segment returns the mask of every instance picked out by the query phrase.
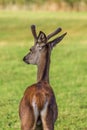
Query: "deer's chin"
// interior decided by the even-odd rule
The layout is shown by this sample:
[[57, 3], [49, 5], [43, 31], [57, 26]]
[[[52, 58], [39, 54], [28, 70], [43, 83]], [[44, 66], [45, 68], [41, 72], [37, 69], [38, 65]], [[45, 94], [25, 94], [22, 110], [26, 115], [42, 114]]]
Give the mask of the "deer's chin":
[[23, 61], [27, 64], [31, 64], [27, 61]]
[[23, 60], [26, 64], [30, 64], [27, 60]]
[[27, 64], [31, 64], [29, 62], [25, 62]]

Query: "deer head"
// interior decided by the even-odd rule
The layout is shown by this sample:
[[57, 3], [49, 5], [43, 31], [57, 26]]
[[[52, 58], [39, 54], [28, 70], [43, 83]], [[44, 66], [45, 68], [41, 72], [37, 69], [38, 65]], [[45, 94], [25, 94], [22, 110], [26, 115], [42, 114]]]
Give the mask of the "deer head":
[[38, 37], [37, 35], [35, 25], [33, 25], [32, 24], [31, 29], [34, 39], [34, 46], [31, 47], [29, 52], [23, 59], [23, 61], [27, 63], [28, 64], [33, 64], [38, 65], [39, 64], [41, 59], [44, 60], [45, 56], [47, 52], [51, 52], [51, 51], [53, 48], [55, 46], [64, 38], [67, 33], [65, 33], [51, 41], [48, 40], [53, 37], [55, 35], [59, 33], [62, 29], [60, 28], [58, 28], [53, 32], [47, 36], [46, 35], [44, 32], [40, 31]]

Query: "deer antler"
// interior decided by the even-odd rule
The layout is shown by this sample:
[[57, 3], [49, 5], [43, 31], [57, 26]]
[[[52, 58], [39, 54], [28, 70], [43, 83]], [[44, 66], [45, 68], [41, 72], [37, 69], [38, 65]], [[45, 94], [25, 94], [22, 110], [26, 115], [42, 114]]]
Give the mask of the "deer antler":
[[62, 31], [62, 29], [61, 28], [57, 28], [56, 30], [47, 36], [47, 38], [48, 40], [55, 35]]
[[35, 42], [37, 40], [37, 36], [36, 32], [35, 25], [31, 25], [31, 30], [34, 37]]
[[60, 36], [49, 42], [47, 43], [51, 45], [51, 49], [52, 48], [57, 44], [64, 38], [67, 33], [68, 32], [65, 33]]

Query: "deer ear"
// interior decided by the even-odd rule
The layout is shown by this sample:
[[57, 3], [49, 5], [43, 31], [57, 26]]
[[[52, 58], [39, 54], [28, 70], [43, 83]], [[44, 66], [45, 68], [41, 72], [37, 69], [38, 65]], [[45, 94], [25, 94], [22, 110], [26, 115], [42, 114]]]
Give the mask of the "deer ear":
[[63, 34], [57, 38], [52, 41], [51, 41], [47, 44], [50, 44], [51, 49], [55, 46], [64, 38], [67, 33], [67, 32]]
[[42, 43], [42, 42], [46, 43], [47, 39], [47, 38], [44, 32], [40, 31], [38, 37], [38, 43]]

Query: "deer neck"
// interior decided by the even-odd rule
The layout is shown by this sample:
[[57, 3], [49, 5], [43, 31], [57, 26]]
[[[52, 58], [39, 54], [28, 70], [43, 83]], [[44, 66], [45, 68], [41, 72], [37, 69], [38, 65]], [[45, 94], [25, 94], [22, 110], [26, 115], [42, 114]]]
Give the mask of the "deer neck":
[[40, 62], [38, 66], [37, 80], [38, 82], [41, 81], [47, 81], [49, 84], [49, 75], [50, 61], [50, 53], [48, 50], [45, 55], [44, 53], [42, 57], [41, 55], [41, 59]]

